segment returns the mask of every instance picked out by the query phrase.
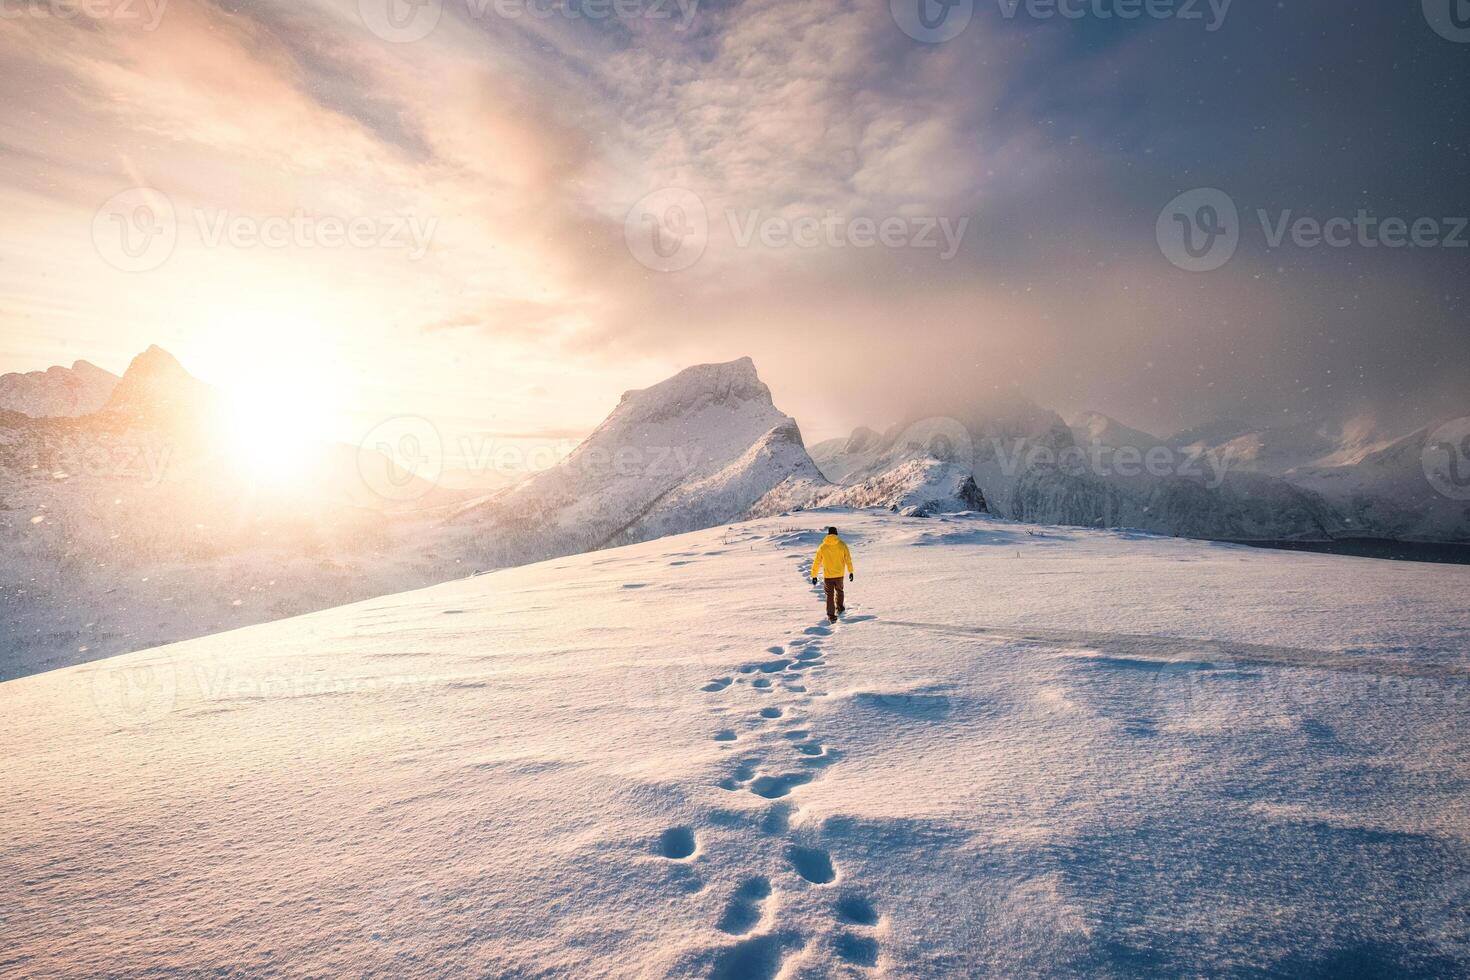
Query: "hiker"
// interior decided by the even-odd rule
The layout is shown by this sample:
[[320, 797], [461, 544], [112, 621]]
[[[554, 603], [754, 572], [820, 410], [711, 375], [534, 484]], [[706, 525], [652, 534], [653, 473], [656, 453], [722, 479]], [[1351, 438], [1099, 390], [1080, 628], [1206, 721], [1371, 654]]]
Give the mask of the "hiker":
[[849, 548], [840, 538], [836, 526], [827, 528], [827, 535], [817, 550], [811, 569], [811, 584], [815, 586], [818, 580], [818, 568], [823, 571], [826, 602], [826, 611], [830, 622], [835, 623], [839, 614], [845, 611], [842, 574], [846, 571], [849, 581], [853, 581], [853, 565]]

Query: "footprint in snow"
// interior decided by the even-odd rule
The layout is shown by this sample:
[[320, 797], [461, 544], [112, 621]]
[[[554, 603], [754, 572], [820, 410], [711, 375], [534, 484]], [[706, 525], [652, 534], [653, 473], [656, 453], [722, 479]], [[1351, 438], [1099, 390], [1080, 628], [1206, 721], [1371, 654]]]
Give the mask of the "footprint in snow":
[[697, 845], [696, 837], [692, 829], [688, 827], [674, 827], [666, 830], [661, 834], [656, 850], [659, 855], [669, 860], [684, 860], [692, 857], [695, 853]]
[[862, 967], [872, 967], [877, 965], [879, 954], [879, 947], [876, 938], [849, 933], [840, 933], [835, 937], [834, 948], [837, 954], [843, 961]]
[[750, 782], [749, 787], [751, 792], [766, 799], [777, 799], [787, 796], [796, 787], [811, 782], [815, 777], [812, 773], [803, 772], [772, 776], [766, 775], [758, 777]]
[[788, 833], [792, 816], [796, 812], [796, 808], [789, 802], [783, 802], [775, 805], [767, 812], [762, 821], [761, 828], [763, 832], [769, 835], [778, 835]]
[[726, 677], [722, 677], [714, 680], [703, 686], [701, 690], [708, 693], [715, 693], [723, 690], [732, 683], [732, 678]]
[[837, 878], [836, 870], [828, 852], [824, 850], [793, 845], [787, 850], [787, 856], [793, 868], [803, 879], [814, 884], [829, 884]]
[[755, 876], [742, 883], [730, 900], [717, 925], [720, 930], [731, 935], [742, 935], [749, 932], [759, 924], [763, 914], [763, 904], [773, 895], [769, 880], [763, 876]]
[[710, 974], [711, 980], [771, 980], [781, 972], [784, 960], [790, 951], [801, 948], [805, 943], [805, 936], [793, 931], [756, 935], [720, 952]]
[[872, 926], [878, 923], [878, 915], [870, 901], [861, 895], [849, 894], [841, 897], [837, 902], [835, 908], [839, 920], [849, 925]]
[[720, 788], [730, 791], [738, 790], [744, 784], [753, 779], [760, 761], [759, 759], [747, 759], [740, 763], [730, 776], [725, 777], [717, 784]]
[[768, 719], [773, 719], [780, 718], [783, 714], [782, 709], [775, 707], [767, 707], [761, 709], [758, 713], [761, 718]]

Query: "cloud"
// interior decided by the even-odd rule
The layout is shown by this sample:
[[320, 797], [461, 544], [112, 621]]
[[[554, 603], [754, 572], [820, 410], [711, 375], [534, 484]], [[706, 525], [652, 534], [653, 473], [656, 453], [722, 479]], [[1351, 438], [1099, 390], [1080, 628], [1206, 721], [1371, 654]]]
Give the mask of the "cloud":
[[[1162, 431], [1245, 405], [1305, 411], [1373, 403], [1408, 416], [1447, 401], [1469, 364], [1457, 336], [1465, 302], [1453, 256], [1273, 254], [1249, 245], [1223, 271], [1196, 278], [1167, 264], [1152, 237], [1159, 207], [1190, 186], [1228, 186], [1248, 214], [1253, 206], [1343, 211], [1361, 206], [1366, 188], [1410, 215], [1450, 208], [1440, 176], [1464, 168], [1431, 119], [1393, 111], [1425, 93], [1400, 75], [1381, 83], [1336, 63], [1332, 49], [1364, 54], [1362, 34], [1331, 18], [1318, 24], [1330, 51], [1304, 46], [1304, 12], [1235, 10], [1225, 29], [1210, 35], [1182, 24], [1033, 22], [979, 6], [970, 29], [946, 45], [917, 44], [896, 28], [884, 5], [847, 0], [704, 2], [686, 30], [675, 22], [478, 17], [451, 1], [436, 31], [420, 43], [386, 44], [365, 28], [349, 0], [308, 0], [299, 4], [172, 0], [156, 31], [34, 18], [0, 22], [0, 50], [10, 87], [0, 113], [10, 261], [0, 283], [27, 299], [26, 321], [141, 348], [162, 320], [188, 331], [218, 330], [211, 305], [310, 306], [365, 375], [403, 363], [405, 350], [464, 351], [472, 343], [520, 388], [549, 388], [554, 364], [622, 391], [629, 372], [753, 354], [783, 405], [817, 429], [900, 418], [923, 402], [1023, 386], [1061, 409], [1097, 408]], [[238, 213], [415, 214], [437, 222], [428, 256], [202, 252], [183, 235], [177, 259], [147, 280], [100, 270], [87, 236], [96, 203], [133, 183], [160, 187], [182, 208], [225, 208]], [[957, 255], [909, 247], [775, 246], [739, 241], [744, 226], [826, 219], [968, 219]], [[640, 265], [624, 242], [624, 222], [636, 201], [664, 186], [694, 190], [711, 218], [707, 248], [692, 268], [665, 274]], [[1445, 80], [1464, 70], [1387, 12], [1365, 13], [1385, 48], [1415, 55]], [[1355, 140], [1351, 120], [1320, 89], [1284, 84], [1291, 63], [1343, 88], [1388, 139]], [[821, 366], [840, 372], [839, 394], [814, 393], [809, 378]], [[1331, 156], [1296, 126], [1307, 117], [1332, 134]], [[597, 419], [600, 395], [565, 410]], [[480, 382], [451, 378], [468, 405]], [[71, 283], [65, 295], [41, 296], [56, 281]]]

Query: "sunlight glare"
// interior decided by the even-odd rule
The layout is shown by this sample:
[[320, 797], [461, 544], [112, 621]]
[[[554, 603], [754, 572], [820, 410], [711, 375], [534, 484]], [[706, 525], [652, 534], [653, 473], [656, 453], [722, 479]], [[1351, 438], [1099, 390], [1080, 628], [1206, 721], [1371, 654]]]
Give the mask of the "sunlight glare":
[[216, 382], [222, 397], [223, 425], [230, 458], [240, 467], [243, 476], [257, 482], [279, 486], [304, 484], [320, 464], [343, 406], [338, 359], [329, 345], [320, 343], [319, 332], [312, 323], [286, 323], [274, 318], [276, 336], [249, 349], [236, 349]]

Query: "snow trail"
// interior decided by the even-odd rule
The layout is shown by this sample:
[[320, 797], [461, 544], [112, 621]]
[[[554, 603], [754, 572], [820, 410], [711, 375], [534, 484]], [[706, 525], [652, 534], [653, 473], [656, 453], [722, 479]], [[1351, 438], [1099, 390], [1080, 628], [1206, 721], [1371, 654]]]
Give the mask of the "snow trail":
[[[717, 718], [734, 711], [744, 713], [743, 732], [723, 727], [715, 735], [735, 756], [718, 786], [729, 792], [745, 791], [774, 802], [761, 821], [767, 835], [786, 842], [784, 852], [788, 867], [776, 885], [762, 874], [747, 878], [733, 893], [716, 926], [724, 933], [749, 937], [716, 951], [711, 976], [768, 979], [780, 973], [788, 956], [813, 942], [830, 947], [841, 962], [860, 968], [878, 967], [882, 948], [873, 932], [881, 920], [870, 900], [845, 882], [830, 851], [801, 829], [805, 813], [795, 802], [800, 788], [821, 778], [825, 769], [842, 761], [842, 750], [821, 740], [809, 725], [811, 705], [829, 693], [816, 683], [836, 659], [836, 639], [844, 623], [872, 621], [878, 617], [848, 615], [829, 625], [824, 615], [817, 624], [797, 628], [764, 651], [773, 659], [742, 664], [735, 679], [721, 677], [700, 688], [702, 693], [742, 699], [748, 676], [775, 674], [779, 688], [766, 676], [753, 676], [748, 685], [749, 695], [738, 707], [718, 706]], [[846, 889], [831, 902], [827, 922], [805, 922], [777, 918], [781, 886], [826, 888], [841, 881]], [[796, 570], [805, 581], [809, 559], [799, 557]], [[812, 594], [824, 600], [821, 588], [811, 587]]]

